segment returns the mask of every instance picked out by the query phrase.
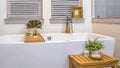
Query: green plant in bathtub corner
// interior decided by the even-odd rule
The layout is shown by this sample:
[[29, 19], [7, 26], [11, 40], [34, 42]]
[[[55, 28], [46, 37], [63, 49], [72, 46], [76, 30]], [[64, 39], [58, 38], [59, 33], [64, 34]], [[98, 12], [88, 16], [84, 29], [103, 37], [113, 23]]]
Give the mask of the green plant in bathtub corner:
[[[30, 33], [30, 37], [31, 36], [39, 34], [39, 33], [38, 29], [42, 28], [42, 24], [40, 20], [32, 20], [28, 21], [28, 23], [26, 25], [26, 26], [28, 30], [29, 28], [28, 33]], [[33, 28], [34, 28], [34, 29], [33, 30]], [[36, 28], [37, 28], [37, 29], [36, 30]]]
[[28, 21], [28, 23], [26, 25], [27, 29], [32, 28], [42, 28], [42, 24], [40, 20], [32, 20]]
[[89, 40], [89, 38], [87, 42], [86, 40], [85, 46], [86, 44], [85, 48], [90, 51], [98, 51], [104, 48], [104, 44], [102, 42], [98, 41], [98, 38], [97, 38], [93, 40]]

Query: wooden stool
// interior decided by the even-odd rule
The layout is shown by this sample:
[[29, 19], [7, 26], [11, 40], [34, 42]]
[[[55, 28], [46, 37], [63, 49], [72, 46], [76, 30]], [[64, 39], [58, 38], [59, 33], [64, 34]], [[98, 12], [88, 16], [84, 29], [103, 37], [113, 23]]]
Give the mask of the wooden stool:
[[69, 58], [69, 68], [75, 68], [73, 67], [80, 68], [100, 68], [109, 67], [118, 68], [118, 59], [114, 57], [106, 55], [107, 54], [101, 53], [99, 54], [103, 57], [102, 58], [101, 60], [94, 60], [90, 58], [87, 58], [82, 55], [70, 55]]

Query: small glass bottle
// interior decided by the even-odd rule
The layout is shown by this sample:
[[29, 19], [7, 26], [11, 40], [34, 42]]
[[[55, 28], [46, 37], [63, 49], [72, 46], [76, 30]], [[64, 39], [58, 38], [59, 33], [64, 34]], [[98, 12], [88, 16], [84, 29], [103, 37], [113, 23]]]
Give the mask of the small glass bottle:
[[84, 56], [88, 58], [90, 53], [88, 50], [85, 50], [84, 52]]
[[30, 36], [33, 36], [34, 32], [33, 33], [33, 29], [30, 29]]

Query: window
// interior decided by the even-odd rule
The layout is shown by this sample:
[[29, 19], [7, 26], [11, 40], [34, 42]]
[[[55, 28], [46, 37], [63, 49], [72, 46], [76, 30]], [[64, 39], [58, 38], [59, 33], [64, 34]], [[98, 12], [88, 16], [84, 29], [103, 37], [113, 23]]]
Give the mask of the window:
[[93, 14], [95, 14], [95, 18], [120, 18], [120, 0], [101, 0], [103, 1], [99, 0], [96, 0], [94, 1], [95, 7], [94, 6], [95, 11], [94, 9], [95, 13]]
[[95, 23], [108, 23], [119, 24], [120, 22], [120, 0], [92, 0], [92, 10], [93, 8], [92, 13], [93, 13], [92, 18], [93, 18], [92, 22]]
[[7, 8], [7, 19], [5, 19], [5, 23], [10, 24], [8, 23], [12, 24], [16, 23], [15, 24], [21, 23], [19, 24], [23, 23], [27, 23], [28, 20], [33, 19], [37, 19], [42, 20], [42, 13], [43, 15], [42, 10], [42, 0], [8, 0], [7, 4], [8, 2], [7, 6], [8, 10]]
[[54, 18], [66, 18], [66, 16], [71, 16], [72, 12], [73, 11], [71, 11], [73, 6], [77, 6], [80, 5], [80, 0], [51, 0], [51, 5], [52, 9], [51, 7], [52, 11], [51, 9], [52, 13], [51, 15], [53, 19]]
[[42, 18], [42, 0], [8, 0], [8, 18]]
[[[66, 18], [67, 16], [72, 17], [72, 7], [75, 6], [80, 6], [81, 5], [82, 7], [82, 0], [51, 0], [51, 16], [50, 23], [65, 23], [66, 22]], [[79, 18], [75, 19], [76, 18], [72, 19], [72, 22], [75, 23], [83, 23], [84, 21], [84, 19]]]

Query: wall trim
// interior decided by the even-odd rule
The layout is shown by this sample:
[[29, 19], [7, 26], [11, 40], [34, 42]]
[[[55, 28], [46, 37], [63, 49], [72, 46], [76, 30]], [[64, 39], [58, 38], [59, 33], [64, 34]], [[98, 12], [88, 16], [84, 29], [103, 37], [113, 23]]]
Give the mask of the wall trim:
[[93, 18], [92, 21], [94, 23], [102, 23], [115, 24], [120, 24], [120, 18]]

